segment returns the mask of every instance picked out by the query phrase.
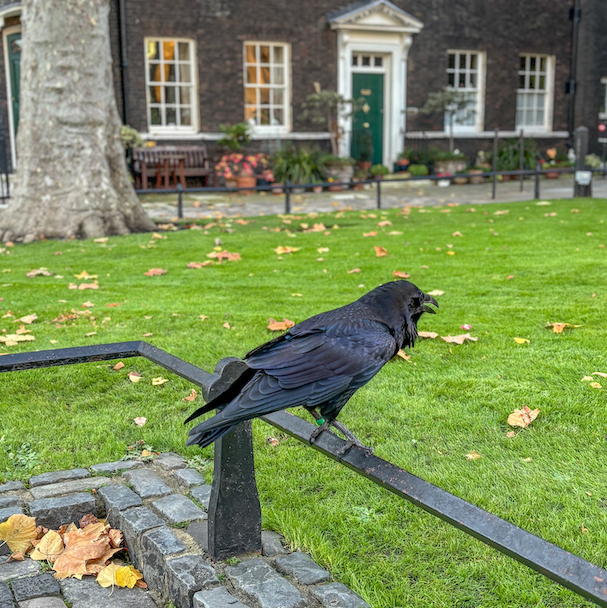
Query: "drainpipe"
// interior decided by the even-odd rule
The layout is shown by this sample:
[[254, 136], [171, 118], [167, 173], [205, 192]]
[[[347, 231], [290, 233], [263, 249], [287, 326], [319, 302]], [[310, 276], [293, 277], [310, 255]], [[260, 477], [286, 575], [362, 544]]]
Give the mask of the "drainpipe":
[[118, 0], [118, 25], [119, 23], [118, 35], [120, 58], [121, 91], [122, 97], [122, 116], [124, 124], [129, 124], [128, 101], [128, 86], [127, 71], [128, 67], [127, 54], [126, 10], [126, 0]]
[[568, 130], [572, 141], [575, 123], [575, 100], [577, 85], [576, 74], [577, 76], [577, 65], [579, 38], [579, 31], [581, 15], [581, 0], [575, 0], [574, 6], [571, 10], [571, 18], [573, 22], [572, 29], [572, 46], [571, 57], [570, 78], [568, 84], [568, 92], [570, 96], [569, 100], [568, 117]]

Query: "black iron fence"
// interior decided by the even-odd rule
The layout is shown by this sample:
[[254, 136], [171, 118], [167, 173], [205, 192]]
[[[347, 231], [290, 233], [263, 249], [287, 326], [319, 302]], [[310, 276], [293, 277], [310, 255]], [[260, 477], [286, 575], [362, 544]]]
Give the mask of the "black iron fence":
[[11, 186], [10, 182], [12, 171], [12, 166], [10, 148], [10, 139], [7, 129], [0, 123], [0, 203], [4, 204], [10, 197]]
[[[600, 606], [607, 608], [607, 571], [465, 501], [356, 446], [343, 453], [345, 441], [330, 432], [324, 432], [310, 445], [311, 432], [317, 427], [296, 416], [282, 411], [262, 417], [262, 419], [314, 449], [339, 462], [387, 490], [438, 517]], [[255, 479], [250, 421], [215, 442], [215, 465], [209, 509], [209, 553], [217, 560], [243, 553], [261, 550], [261, 517]], [[220, 361], [213, 375], [145, 342], [125, 342], [9, 355], [0, 358], [0, 372], [4, 372], [140, 356], [148, 359], [201, 387], [204, 398], [208, 401], [222, 392], [247, 369], [243, 361], [231, 357]]]

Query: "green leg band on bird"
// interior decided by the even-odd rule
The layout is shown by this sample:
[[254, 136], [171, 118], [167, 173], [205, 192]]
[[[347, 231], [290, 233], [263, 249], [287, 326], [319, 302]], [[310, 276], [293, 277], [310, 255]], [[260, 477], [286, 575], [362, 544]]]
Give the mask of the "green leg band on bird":
[[323, 418], [320, 418], [315, 421], [318, 426], [321, 426], [325, 422]]

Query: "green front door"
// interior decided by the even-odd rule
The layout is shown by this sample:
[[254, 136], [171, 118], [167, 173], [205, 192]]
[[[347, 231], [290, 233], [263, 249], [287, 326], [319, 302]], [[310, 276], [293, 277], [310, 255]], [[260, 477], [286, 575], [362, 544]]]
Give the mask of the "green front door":
[[353, 100], [364, 99], [364, 108], [355, 113], [352, 118], [351, 156], [358, 161], [370, 161], [374, 164], [382, 163], [383, 141], [383, 119], [384, 75], [373, 73], [353, 73], [352, 78], [352, 96]]
[[14, 134], [16, 136], [19, 118], [20, 77], [21, 34], [21, 32], [17, 32], [7, 37], [8, 52], [10, 80], [12, 99], [11, 98], [13, 118]]

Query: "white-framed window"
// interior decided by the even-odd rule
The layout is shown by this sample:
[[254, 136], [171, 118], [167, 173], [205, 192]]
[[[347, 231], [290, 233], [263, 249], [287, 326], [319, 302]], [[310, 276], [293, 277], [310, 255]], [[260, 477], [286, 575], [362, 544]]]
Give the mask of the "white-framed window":
[[290, 46], [285, 43], [263, 42], [244, 42], [244, 81], [245, 121], [249, 122], [257, 132], [270, 131], [286, 132], [290, 130], [291, 115], [290, 96]]
[[196, 59], [194, 41], [186, 39], [160, 38], [145, 38], [146, 104], [149, 133], [192, 133], [197, 131], [196, 74]]
[[554, 78], [554, 58], [550, 56], [530, 54], [521, 54], [518, 75], [518, 81], [516, 115], [516, 129], [525, 128], [535, 130], [550, 131], [552, 123], [552, 113]]
[[602, 109], [599, 113], [599, 120], [607, 120], [607, 77], [603, 77], [600, 82], [603, 86], [604, 92], [604, 97], [603, 102]]
[[[453, 128], [455, 132], [476, 131], [482, 131], [484, 124], [484, 95], [485, 67], [484, 54], [477, 51], [449, 50], [447, 54], [447, 79], [448, 87], [459, 91], [467, 101], [466, 106], [458, 110], [453, 117]], [[451, 113], [447, 112], [445, 116], [445, 131], [450, 128]]]

